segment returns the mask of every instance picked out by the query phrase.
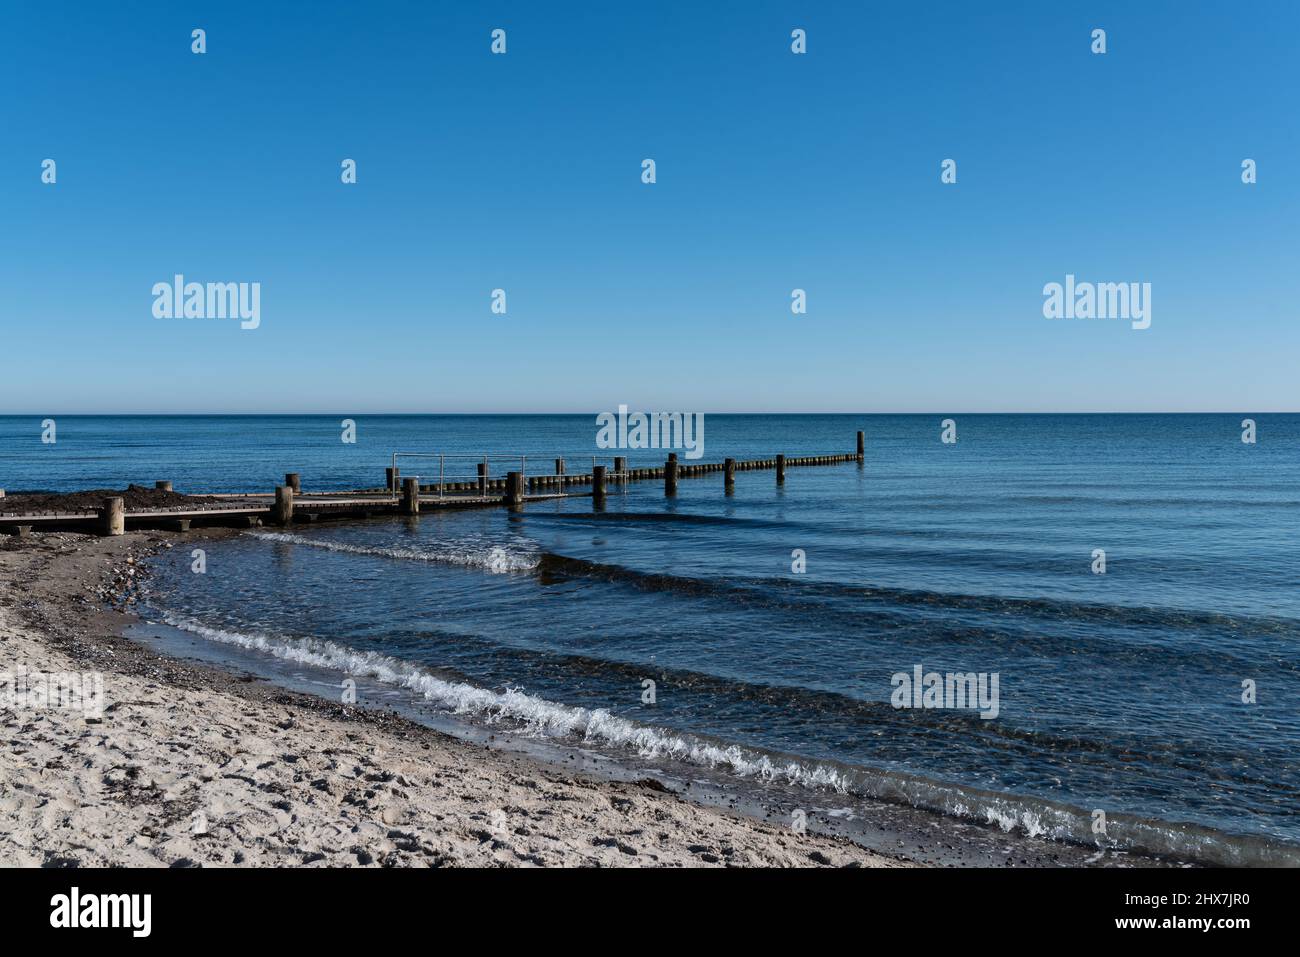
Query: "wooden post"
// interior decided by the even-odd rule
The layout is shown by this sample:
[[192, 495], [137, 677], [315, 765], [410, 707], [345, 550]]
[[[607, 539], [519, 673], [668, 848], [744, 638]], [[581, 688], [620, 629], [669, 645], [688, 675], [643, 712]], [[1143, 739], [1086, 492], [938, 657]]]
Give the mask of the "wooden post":
[[666, 462], [664, 471], [665, 477], [665, 496], [674, 496], [677, 494], [678, 478], [678, 463], [674, 452]]
[[478, 472], [478, 487], [480, 495], [486, 495], [488, 479], [488, 462], [479, 462], [477, 466]]
[[606, 467], [602, 465], [595, 465], [592, 470], [593, 508], [603, 508], [606, 500]]
[[293, 486], [287, 485], [277, 486], [275, 492], [275, 502], [272, 513], [272, 519], [277, 525], [284, 526], [291, 524], [293, 512]]
[[388, 491], [393, 492], [401, 490], [400, 467], [385, 467], [385, 486]]
[[865, 450], [865, 440], [864, 431], [859, 430], [857, 433], [857, 457], [860, 461], [864, 458]]
[[419, 491], [419, 481], [418, 477], [403, 478], [401, 513], [409, 515], [418, 515], [420, 510]]
[[783, 453], [776, 456], [776, 481], [777, 485], [783, 485], [785, 481], [785, 457]]
[[673, 462], [677, 462], [678, 456], [676, 452], [670, 452], [668, 456], [668, 461]]
[[285, 485], [292, 489], [294, 494], [301, 494], [301, 488], [299, 473], [286, 473], [285, 480]]
[[99, 509], [98, 514], [101, 534], [105, 536], [122, 536], [125, 531], [125, 515], [124, 500], [121, 496], [104, 499], [104, 505]]
[[521, 511], [524, 502], [523, 487], [523, 476], [521, 471], [509, 471], [506, 477], [504, 501], [510, 511]]
[[725, 489], [726, 494], [734, 494], [735, 482], [736, 460], [733, 458], [725, 458], [724, 463]]
[[[160, 480], [155, 482], [155, 490], [170, 492], [173, 491], [173, 485], [172, 481]], [[3, 497], [3, 493], [0, 491], [0, 497]]]

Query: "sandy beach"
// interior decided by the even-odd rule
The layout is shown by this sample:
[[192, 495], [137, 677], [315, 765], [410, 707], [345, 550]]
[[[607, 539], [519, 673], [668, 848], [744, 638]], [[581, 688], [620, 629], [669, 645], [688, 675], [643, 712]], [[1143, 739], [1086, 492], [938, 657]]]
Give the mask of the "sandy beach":
[[104, 713], [0, 704], [5, 740], [0, 765], [0, 866], [669, 866], [884, 867], [907, 866], [844, 840], [807, 834], [691, 803], [653, 781], [625, 783], [587, 777], [443, 734], [391, 713], [363, 709], [285, 690], [259, 680], [165, 657], [123, 637], [140, 564], [147, 553], [177, 541], [169, 532], [135, 532], [116, 539], [57, 533], [0, 539], [0, 673], [98, 672], [103, 675]]

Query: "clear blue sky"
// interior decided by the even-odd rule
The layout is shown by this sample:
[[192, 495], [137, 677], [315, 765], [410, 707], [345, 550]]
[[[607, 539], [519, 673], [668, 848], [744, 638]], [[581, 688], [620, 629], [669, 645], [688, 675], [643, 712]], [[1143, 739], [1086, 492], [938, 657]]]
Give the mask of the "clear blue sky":
[[[1292, 2], [534, 3], [6, 3], [0, 26], [0, 413], [243, 411], [411, 412], [668, 410], [717, 411], [1300, 410], [1300, 55], [1300, 5]], [[1153, 326], [1043, 319], [1041, 287], [1070, 273], [1087, 280], [1152, 282]], [[190, 280], [262, 282], [262, 326], [154, 319], [150, 287], [180, 271]], [[508, 316], [491, 315], [488, 296], [498, 286], [508, 291]], [[792, 288], [808, 290], [808, 315], [790, 314]], [[508, 54], [491, 56], [489, 32], [508, 30]], [[358, 161], [358, 185], [339, 183], [342, 159]], [[792, 28], [808, 30], [808, 54], [790, 53]], [[958, 160], [958, 184], [940, 184], [942, 159]], [[1108, 53], [1090, 53], [1092, 28], [1107, 29]], [[1259, 184], [1241, 184], [1240, 162], [1257, 160]], [[207, 29], [207, 54], [190, 53], [192, 28]], [[58, 184], [40, 183], [42, 159], [58, 161]], [[644, 157], [657, 160], [658, 183], [639, 182]]]

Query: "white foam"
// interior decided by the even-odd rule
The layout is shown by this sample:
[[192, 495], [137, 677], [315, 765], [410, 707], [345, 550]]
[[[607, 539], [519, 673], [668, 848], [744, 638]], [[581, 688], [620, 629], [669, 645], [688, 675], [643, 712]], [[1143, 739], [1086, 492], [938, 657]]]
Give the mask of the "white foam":
[[481, 568], [496, 574], [532, 571], [538, 564], [541, 558], [536, 551], [524, 550], [469, 540], [443, 543], [431, 550], [425, 549], [357, 545], [290, 533], [276, 532], [249, 532], [250, 536], [263, 540], [301, 545], [336, 552], [399, 559], [442, 563]]
[[[328, 640], [237, 632], [207, 627], [190, 619], [164, 613], [166, 623], [212, 640], [272, 655], [281, 659], [369, 678], [418, 693], [435, 706], [490, 722], [509, 720], [524, 731], [540, 735], [576, 735], [588, 742], [632, 749], [645, 758], [668, 758], [727, 771], [737, 775], [892, 800], [995, 825], [1007, 833], [1018, 830], [1028, 836], [1096, 844], [1088, 814], [1078, 808], [986, 793], [975, 796], [954, 785], [860, 769], [854, 780], [835, 768], [773, 757], [736, 746], [727, 746], [630, 721], [603, 710], [568, 706], [529, 695], [514, 687], [498, 692], [464, 683], [442, 680], [413, 664], [373, 652], [360, 652]], [[1254, 864], [1300, 866], [1300, 850], [1255, 839], [1232, 838], [1203, 828], [1192, 829], [1134, 818], [1121, 822], [1118, 815], [1112, 817], [1107, 844], [1231, 866]], [[1127, 841], [1117, 831], [1132, 832]]]
[[283, 660], [332, 669], [411, 690], [437, 706], [457, 714], [476, 716], [490, 723], [508, 719], [529, 733], [552, 736], [573, 735], [590, 742], [632, 749], [643, 758], [668, 758], [713, 768], [721, 767], [738, 775], [848, 792], [848, 781], [835, 769], [789, 761], [776, 761], [765, 755], [735, 746], [726, 746], [619, 718], [604, 709], [589, 709], [555, 703], [510, 687], [500, 692], [468, 684], [441, 679], [410, 663], [374, 652], [357, 651], [327, 640], [238, 632], [207, 627], [193, 620], [166, 613], [163, 617], [165, 623], [208, 639], [272, 655]]

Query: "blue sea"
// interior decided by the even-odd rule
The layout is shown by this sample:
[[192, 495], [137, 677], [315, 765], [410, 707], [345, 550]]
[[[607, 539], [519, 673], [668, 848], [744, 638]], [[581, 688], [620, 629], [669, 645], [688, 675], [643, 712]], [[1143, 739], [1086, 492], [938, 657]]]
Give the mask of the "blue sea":
[[[654, 481], [613, 488], [603, 512], [588, 497], [532, 503], [519, 515], [495, 508], [254, 531], [207, 545], [207, 574], [193, 574], [188, 549], [167, 551], [155, 564], [147, 612], [156, 620], [256, 655], [376, 681], [470, 721], [656, 762], [709, 768], [744, 781], [904, 803], [1042, 838], [1140, 849], [1229, 864], [1300, 861], [1300, 415], [1256, 415], [1257, 442], [1242, 442], [1242, 414], [1122, 415], [862, 415], [707, 415], [703, 461], [853, 451], [856, 430], [866, 431], [865, 462], [790, 469], [781, 488], [770, 471], [741, 472], [729, 497], [719, 474], [683, 481], [674, 500]], [[528, 474], [549, 474], [560, 455], [576, 473], [614, 453], [595, 447], [596, 416], [355, 416], [357, 443], [341, 442], [342, 416], [58, 417], [56, 444], [42, 444], [39, 418], [0, 417], [0, 488], [62, 491], [172, 480], [178, 492], [268, 491], [294, 470], [308, 491], [379, 486], [392, 452], [523, 455]], [[897, 677], [925, 673], [997, 676], [996, 717], [962, 706], [898, 707]], [[662, 451], [627, 450], [630, 466], [662, 465]], [[430, 477], [436, 459], [408, 459], [402, 472]], [[955, 420], [956, 443], [941, 442], [943, 418]]]

